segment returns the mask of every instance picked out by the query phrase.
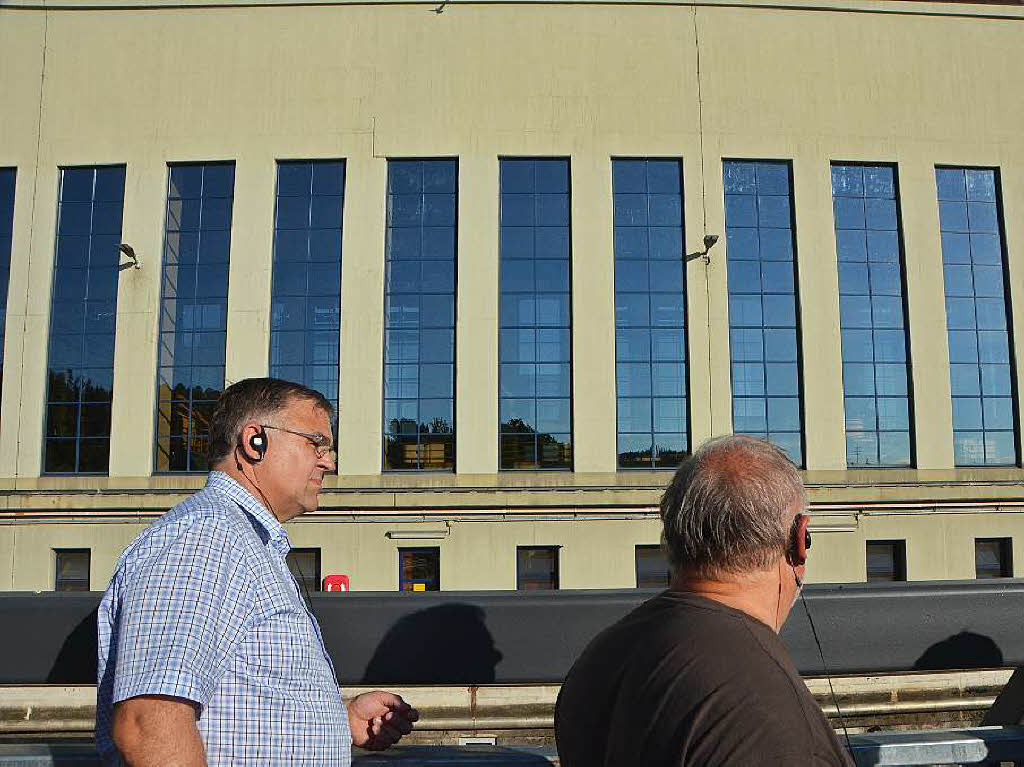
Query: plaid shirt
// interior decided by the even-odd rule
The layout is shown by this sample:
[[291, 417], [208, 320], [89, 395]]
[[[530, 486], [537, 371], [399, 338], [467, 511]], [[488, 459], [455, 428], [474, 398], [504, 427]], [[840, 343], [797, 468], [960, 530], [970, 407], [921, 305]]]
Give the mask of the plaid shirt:
[[98, 613], [97, 746], [106, 761], [118, 762], [111, 736], [112, 704], [138, 695], [169, 695], [193, 701], [202, 708], [197, 724], [210, 765], [350, 765], [351, 733], [332, 664], [324, 646], [317, 622], [308, 610], [285, 560], [291, 546], [282, 525], [251, 495], [224, 472], [211, 472], [205, 488], [166, 513], [128, 547], [118, 562]]

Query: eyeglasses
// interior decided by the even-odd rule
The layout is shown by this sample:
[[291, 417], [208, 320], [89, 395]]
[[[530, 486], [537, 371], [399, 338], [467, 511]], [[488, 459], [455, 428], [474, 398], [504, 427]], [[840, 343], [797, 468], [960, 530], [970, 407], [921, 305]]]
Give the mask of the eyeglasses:
[[336, 460], [337, 454], [334, 448], [332, 438], [321, 433], [307, 433], [276, 426], [264, 424], [260, 424], [261, 428], [280, 431], [305, 438], [314, 448], [317, 458], [321, 459], [327, 456], [331, 456], [332, 460]]

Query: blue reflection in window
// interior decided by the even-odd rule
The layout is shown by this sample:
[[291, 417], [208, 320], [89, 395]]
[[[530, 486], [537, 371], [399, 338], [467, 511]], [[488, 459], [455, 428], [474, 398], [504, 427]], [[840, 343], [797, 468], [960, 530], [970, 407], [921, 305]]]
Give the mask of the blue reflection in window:
[[385, 297], [384, 414], [384, 470], [454, 470], [454, 360], [458, 167], [456, 159], [394, 160], [388, 161], [388, 210]]
[[728, 254], [727, 266], [730, 309], [730, 343], [734, 432], [765, 438], [782, 448], [799, 467], [803, 465], [802, 417], [798, 339], [798, 321], [795, 288], [795, 246], [792, 225], [792, 199], [789, 163], [768, 161], [725, 161], [724, 168]]
[[907, 382], [909, 378], [899, 223], [895, 168], [887, 165], [833, 164], [831, 169], [838, 259], [847, 461], [849, 467], [909, 466], [912, 462], [910, 425], [912, 409]]
[[13, 226], [14, 201], [16, 177], [16, 168], [0, 168], [0, 387], [2, 387], [3, 371], [3, 340], [5, 336], [6, 319]]
[[[571, 307], [569, 161], [562, 159], [503, 159], [500, 163], [500, 215], [499, 462], [502, 470], [558, 469], [569, 470], [572, 464], [570, 343]], [[671, 221], [671, 204], [659, 207], [656, 218]], [[633, 204], [624, 214], [633, 218], [642, 215]], [[627, 247], [640, 247], [637, 242]]]
[[208, 469], [207, 452], [210, 419], [224, 384], [225, 345], [231, 220], [234, 182], [234, 162], [169, 165], [158, 360], [158, 403], [156, 465], [157, 471], [203, 471]]
[[[681, 163], [677, 160], [621, 159], [612, 162], [615, 260], [616, 362], [618, 466], [622, 468], [676, 467], [689, 450], [686, 364], [685, 305], [685, 278], [682, 249], [683, 245]], [[652, 229], [672, 245], [654, 253], [650, 247]]]
[[961, 168], [936, 168], [949, 345], [955, 465], [959, 466], [1014, 465], [1018, 462], [1016, 431], [1016, 395], [1013, 383], [1008, 311], [997, 170]]
[[44, 461], [43, 472], [104, 473], [108, 472], [118, 266], [126, 166], [63, 168], [61, 173], [48, 351], [48, 371]]
[[298, 382], [320, 393], [338, 409], [341, 244], [345, 165], [341, 160], [278, 162], [274, 238], [269, 371], [271, 376]]

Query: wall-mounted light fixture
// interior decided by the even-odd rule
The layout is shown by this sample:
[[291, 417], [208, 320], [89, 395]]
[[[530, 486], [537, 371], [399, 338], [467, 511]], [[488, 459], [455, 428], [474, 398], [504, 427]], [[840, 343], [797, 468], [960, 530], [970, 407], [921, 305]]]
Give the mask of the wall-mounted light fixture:
[[129, 268], [141, 269], [142, 264], [141, 260], [136, 254], [132, 246], [126, 243], [120, 243], [118, 249], [120, 252], [130, 259], [130, 261], [119, 265], [119, 271]]
[[704, 250], [684, 255], [684, 262], [688, 262], [697, 258], [703, 258], [705, 264], [710, 264], [709, 250], [719, 241], [719, 235], [712, 234], [708, 234], [703, 237]]
[[447, 529], [421, 530], [394, 530], [386, 532], [386, 537], [395, 540], [437, 539], [443, 539], [448, 537], [450, 531]]

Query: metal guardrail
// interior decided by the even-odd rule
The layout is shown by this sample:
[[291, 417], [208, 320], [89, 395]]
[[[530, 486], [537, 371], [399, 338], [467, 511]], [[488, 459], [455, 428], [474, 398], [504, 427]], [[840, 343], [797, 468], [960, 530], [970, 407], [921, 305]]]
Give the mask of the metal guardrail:
[[[943, 730], [851, 735], [853, 757], [858, 767], [920, 767], [924, 765], [988, 765], [1010, 762], [1017, 764], [1024, 763], [1024, 727], [986, 727], [963, 730]], [[553, 747], [507, 746], [399, 746], [382, 753], [357, 753], [353, 761], [354, 767], [518, 767], [528, 765], [548, 767], [561, 764]], [[93, 767], [101, 763], [91, 744], [37, 744], [0, 744], [0, 767]]]
[[853, 756], [858, 767], [940, 765], [990, 765], [1005, 762], [1024, 765], [1024, 726], [1008, 727], [982, 727], [964, 730], [936, 730], [851, 735]]

